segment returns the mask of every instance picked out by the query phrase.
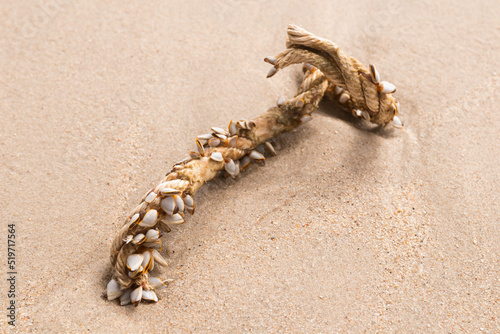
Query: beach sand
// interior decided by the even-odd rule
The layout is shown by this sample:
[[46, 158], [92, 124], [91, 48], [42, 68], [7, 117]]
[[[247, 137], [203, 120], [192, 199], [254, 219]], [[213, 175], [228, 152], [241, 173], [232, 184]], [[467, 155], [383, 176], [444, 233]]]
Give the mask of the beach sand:
[[[383, 1], [253, 1], [243, 4], [232, 1], [43, 1], [4, 1], [1, 6], [0, 169], [2, 217], [1, 272], [7, 272], [7, 224], [16, 223], [16, 328], [7, 325], [8, 287], [5, 274], [0, 285], [1, 331], [75, 333], [193, 332], [386, 333], [500, 333], [500, 144], [500, 80], [500, 2], [490, 1], [393, 2]], [[160, 295], [159, 304], [122, 307], [101, 297], [110, 278], [109, 245], [129, 212], [180, 158], [195, 147], [194, 139], [212, 126], [226, 127], [230, 120], [251, 119], [273, 106], [279, 96], [293, 97], [300, 81], [300, 65], [282, 71], [270, 79], [264, 78], [270, 67], [262, 59], [285, 49], [286, 28], [291, 22], [332, 41], [365, 64], [375, 64], [383, 79], [395, 83], [405, 128], [383, 130], [355, 119], [330, 102], [323, 103], [311, 122], [277, 139], [278, 156], [267, 159], [265, 167], [252, 166], [235, 180], [221, 178], [206, 185], [195, 197], [197, 213], [164, 237], [170, 265], [158, 276], [175, 279]]]

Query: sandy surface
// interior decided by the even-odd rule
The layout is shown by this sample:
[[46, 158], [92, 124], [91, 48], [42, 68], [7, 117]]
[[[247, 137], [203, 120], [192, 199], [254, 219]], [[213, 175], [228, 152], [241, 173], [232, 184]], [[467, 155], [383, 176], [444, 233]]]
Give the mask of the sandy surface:
[[[327, 333], [341, 332], [458, 333], [500, 333], [500, 150], [499, 139], [500, 3], [496, 1], [423, 1], [403, 3], [382, 1], [284, 1], [279, 4], [253, 0], [244, 5], [231, 1], [132, 1], [40, 1], [3, 1], [1, 6], [0, 171], [2, 216], [1, 235], [1, 272], [5, 272], [7, 223], [16, 222], [18, 271], [17, 332], [175, 332], [260, 332]], [[261, 167], [254, 166], [236, 180], [218, 180], [207, 185], [196, 197], [198, 213], [166, 237], [170, 266], [160, 276], [175, 279], [155, 306], [121, 307], [100, 298], [109, 277], [108, 247], [124, 218], [146, 192], [194, 145], [194, 137], [212, 126], [226, 126], [230, 119], [253, 118], [274, 104], [279, 95], [293, 96], [298, 82], [300, 67], [289, 68], [271, 79], [264, 79], [269, 67], [262, 58], [283, 51], [287, 24], [294, 23], [333, 41], [366, 64], [375, 63], [383, 78], [396, 84], [405, 130], [371, 128], [325, 102], [311, 123], [278, 139], [278, 155]], [[3, 275], [0, 292], [2, 329], [6, 331], [7, 284]]]

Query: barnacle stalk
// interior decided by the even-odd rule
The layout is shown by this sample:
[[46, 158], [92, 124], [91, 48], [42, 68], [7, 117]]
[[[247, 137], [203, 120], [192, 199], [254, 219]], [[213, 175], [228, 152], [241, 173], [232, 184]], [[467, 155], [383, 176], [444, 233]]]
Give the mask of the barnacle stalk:
[[304, 62], [304, 77], [295, 97], [287, 100], [283, 97], [279, 98], [275, 106], [253, 120], [231, 121], [227, 129], [212, 127], [210, 133], [199, 135], [196, 139], [197, 151], [191, 151], [189, 157], [175, 164], [160, 183], [145, 194], [140, 203], [129, 215], [113, 241], [110, 254], [113, 277], [107, 286], [107, 300], [119, 299], [121, 305], [133, 304], [138, 305], [141, 301], [156, 302], [158, 298], [155, 291], [166, 287], [167, 280], [163, 280], [151, 275], [156, 265], [167, 266], [167, 262], [160, 253], [162, 249], [162, 234], [171, 231], [170, 226], [184, 223], [186, 213], [193, 214], [195, 210], [194, 195], [202, 185], [222, 173], [227, 174], [234, 178], [252, 162], [262, 163], [267, 155], [277, 155], [269, 140], [296, 128], [312, 119], [312, 115], [325, 95], [336, 98], [354, 110], [362, 110], [369, 113], [371, 122], [385, 124], [391, 121], [397, 112], [397, 104], [390, 94], [384, 91], [387, 86], [381, 87], [375, 68], [370, 72], [353, 58], [345, 55], [332, 43], [291, 25], [288, 30], [287, 49], [275, 58], [270, 56], [264, 60], [274, 65], [269, 75], [282, 68], [295, 63]]

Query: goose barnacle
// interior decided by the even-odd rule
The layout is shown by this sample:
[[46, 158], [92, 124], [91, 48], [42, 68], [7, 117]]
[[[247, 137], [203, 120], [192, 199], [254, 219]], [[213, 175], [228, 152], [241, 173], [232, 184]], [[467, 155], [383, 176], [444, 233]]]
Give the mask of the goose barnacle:
[[369, 66], [370, 70], [370, 72], [373, 83], [378, 84], [380, 81], [380, 76], [374, 65], [370, 64]]
[[285, 103], [285, 98], [282, 96], [280, 96], [277, 101], [277, 103], [276, 103], [278, 107], [280, 107], [284, 105]]
[[140, 214], [138, 213], [137, 213], [133, 215], [130, 220], [129, 224], [129, 228], [132, 228], [136, 226], [139, 221]]
[[251, 161], [251, 159], [246, 155], [240, 159], [240, 171], [245, 169], [250, 165]]
[[403, 124], [399, 118], [400, 117], [394, 116], [393, 121], [392, 123], [393, 127], [400, 129], [403, 127]]
[[339, 99], [339, 103], [343, 104], [347, 102], [348, 101], [350, 97], [348, 93], [343, 92], [340, 96]]
[[236, 125], [236, 123], [231, 120], [228, 127], [229, 132], [231, 136], [237, 135], [238, 133], [238, 129]]
[[219, 152], [213, 152], [210, 157], [213, 160], [217, 162], [221, 162], [223, 161], [223, 157], [221, 153]]
[[150, 227], [154, 226], [158, 217], [158, 213], [157, 210], [152, 209], [152, 210], [147, 211], [144, 217], [140, 223], [139, 224], [140, 226], [145, 227]]
[[157, 250], [152, 250], [151, 253], [155, 261], [160, 265], [164, 267], [166, 267], [168, 266], [168, 262], [163, 257]]
[[194, 213], [195, 203], [194, 205], [194, 200], [190, 195], [186, 195], [183, 199], [183, 202], [184, 200], [186, 210], [192, 215]]
[[145, 272], [149, 270], [151, 265], [151, 263], [153, 260], [150, 251], [146, 251], [142, 253], [143, 259], [141, 266], [143, 267], [143, 272]]
[[266, 150], [270, 152], [272, 156], [276, 156], [277, 155], [275, 150], [273, 146], [270, 142], [265, 142], [265, 146]]
[[163, 211], [169, 215], [173, 215], [176, 208], [176, 204], [174, 198], [170, 196], [169, 196], [165, 198], [160, 202], [160, 205]]
[[107, 285], [107, 299], [111, 301], [119, 297], [122, 293], [120, 285], [115, 279], [111, 279]]
[[274, 67], [272, 67], [267, 74], [266, 78], [267, 76], [267, 78], [272, 77], [275, 73], [276, 75], [277, 69]]
[[155, 229], [151, 229], [147, 231], [145, 237], [146, 235], [146, 239], [145, 242], [151, 242], [155, 241], [162, 236], [159, 230]]
[[131, 302], [135, 305], [137, 306], [139, 302], [140, 302], [142, 298], [143, 290], [142, 286], [139, 286], [131, 292]]
[[183, 218], [180, 214], [177, 213], [173, 215], [169, 215], [165, 218], [166, 222], [170, 223], [175, 224], [175, 225], [184, 223], [184, 219]]
[[212, 127], [211, 129], [214, 133], [219, 134], [226, 135], [228, 134], [227, 131], [221, 128], [217, 127]]
[[138, 270], [142, 263], [143, 259], [143, 255], [141, 254], [131, 254], [133, 255], [129, 255], [127, 259], [127, 267], [130, 271], [134, 272]]
[[224, 167], [225, 167], [226, 172], [233, 177], [235, 177], [236, 167], [236, 166], [233, 160], [228, 158], [229, 159], [224, 159], [225, 163]]
[[204, 147], [200, 140], [200, 139], [197, 138], [195, 141], [197, 145], [198, 151], [199, 153], [203, 155], [204, 153]]
[[153, 302], [158, 302], [158, 300], [157, 296], [155, 292], [151, 290], [143, 290], [142, 295], [142, 299], [146, 301]]
[[120, 305], [122, 306], [130, 304], [131, 300], [131, 295], [132, 289], [128, 288], [130, 289], [125, 290], [121, 296], [120, 297]]
[[267, 62], [272, 65], [276, 65], [277, 61], [277, 59], [276, 58], [272, 56], [269, 56], [263, 59], [265, 60], [263, 61]]
[[201, 141], [205, 141], [205, 142], [212, 138], [212, 134], [209, 133], [207, 134], [198, 135], [197, 138], [198, 139]]
[[154, 192], [150, 192], [146, 197], [144, 201], [147, 203], [151, 203], [156, 197], [158, 195]]
[[252, 150], [249, 156], [253, 159], [257, 161], [261, 161], [265, 160], [265, 158], [261, 153], [256, 150]]
[[168, 286], [164, 283], [168, 282], [173, 281], [169, 279], [162, 281], [160, 278], [156, 277], [149, 277], [149, 284], [156, 290], [161, 290], [167, 287]]
[[138, 233], [140, 234], [135, 235], [132, 240], [132, 243], [135, 244], [139, 244], [143, 243], [146, 239], [146, 236], [142, 233]]
[[377, 89], [379, 92], [387, 94], [396, 92], [396, 88], [393, 84], [386, 81], [383, 81], [378, 84]]
[[175, 201], [176, 205], [178, 209], [179, 214], [184, 215], [184, 211], [185, 207], [184, 202], [181, 196], [179, 195], [174, 195], [173, 197]]
[[143, 269], [145, 269], [141, 266], [135, 271], [130, 271], [128, 274], [128, 275], [131, 279], [135, 279], [143, 273]]
[[167, 187], [164, 188], [160, 190], [161, 195], [166, 196], [170, 196], [175, 195], [180, 193], [181, 191], [178, 189]]
[[208, 145], [211, 147], [217, 147], [220, 143], [220, 139], [215, 137], [213, 138], [208, 141]]
[[235, 147], [237, 143], [238, 136], [236, 135], [234, 136], [233, 136], [229, 138], [227, 143], [229, 147]]

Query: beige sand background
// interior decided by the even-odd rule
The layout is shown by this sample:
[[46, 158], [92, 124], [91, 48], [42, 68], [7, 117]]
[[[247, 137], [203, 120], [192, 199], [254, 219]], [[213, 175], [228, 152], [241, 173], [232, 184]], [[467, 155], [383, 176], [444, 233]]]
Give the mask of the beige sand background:
[[[500, 166], [500, 94], [500, 4], [496, 1], [408, 1], [249, 1], [244, 4], [236, 1], [3, 1], [1, 6], [0, 169], [2, 219], [1, 258], [5, 258], [7, 222], [17, 223], [18, 279], [18, 332], [81, 332], [104, 333], [166, 332], [415, 333], [500, 333]], [[253, 166], [236, 180], [219, 180], [206, 186], [196, 197], [197, 213], [165, 238], [171, 265], [160, 276], [175, 279], [155, 306], [121, 307], [100, 298], [109, 277], [108, 248], [123, 219], [152, 185], [194, 145], [194, 136], [207, 132], [210, 126], [226, 126], [230, 119], [253, 118], [274, 104], [279, 95], [293, 96], [300, 77], [300, 67], [285, 70], [272, 79], [264, 79], [270, 66], [262, 61], [265, 56], [278, 54], [284, 47], [286, 27], [292, 22], [333, 41], [366, 64], [375, 63], [383, 78], [396, 84], [405, 130], [372, 128], [340, 111], [331, 103], [324, 103], [312, 122], [277, 141], [278, 157], [268, 159], [265, 167]], [[0, 294], [2, 309], [7, 307], [7, 285], [3, 275]], [[2, 310], [2, 331], [9, 330]]]

